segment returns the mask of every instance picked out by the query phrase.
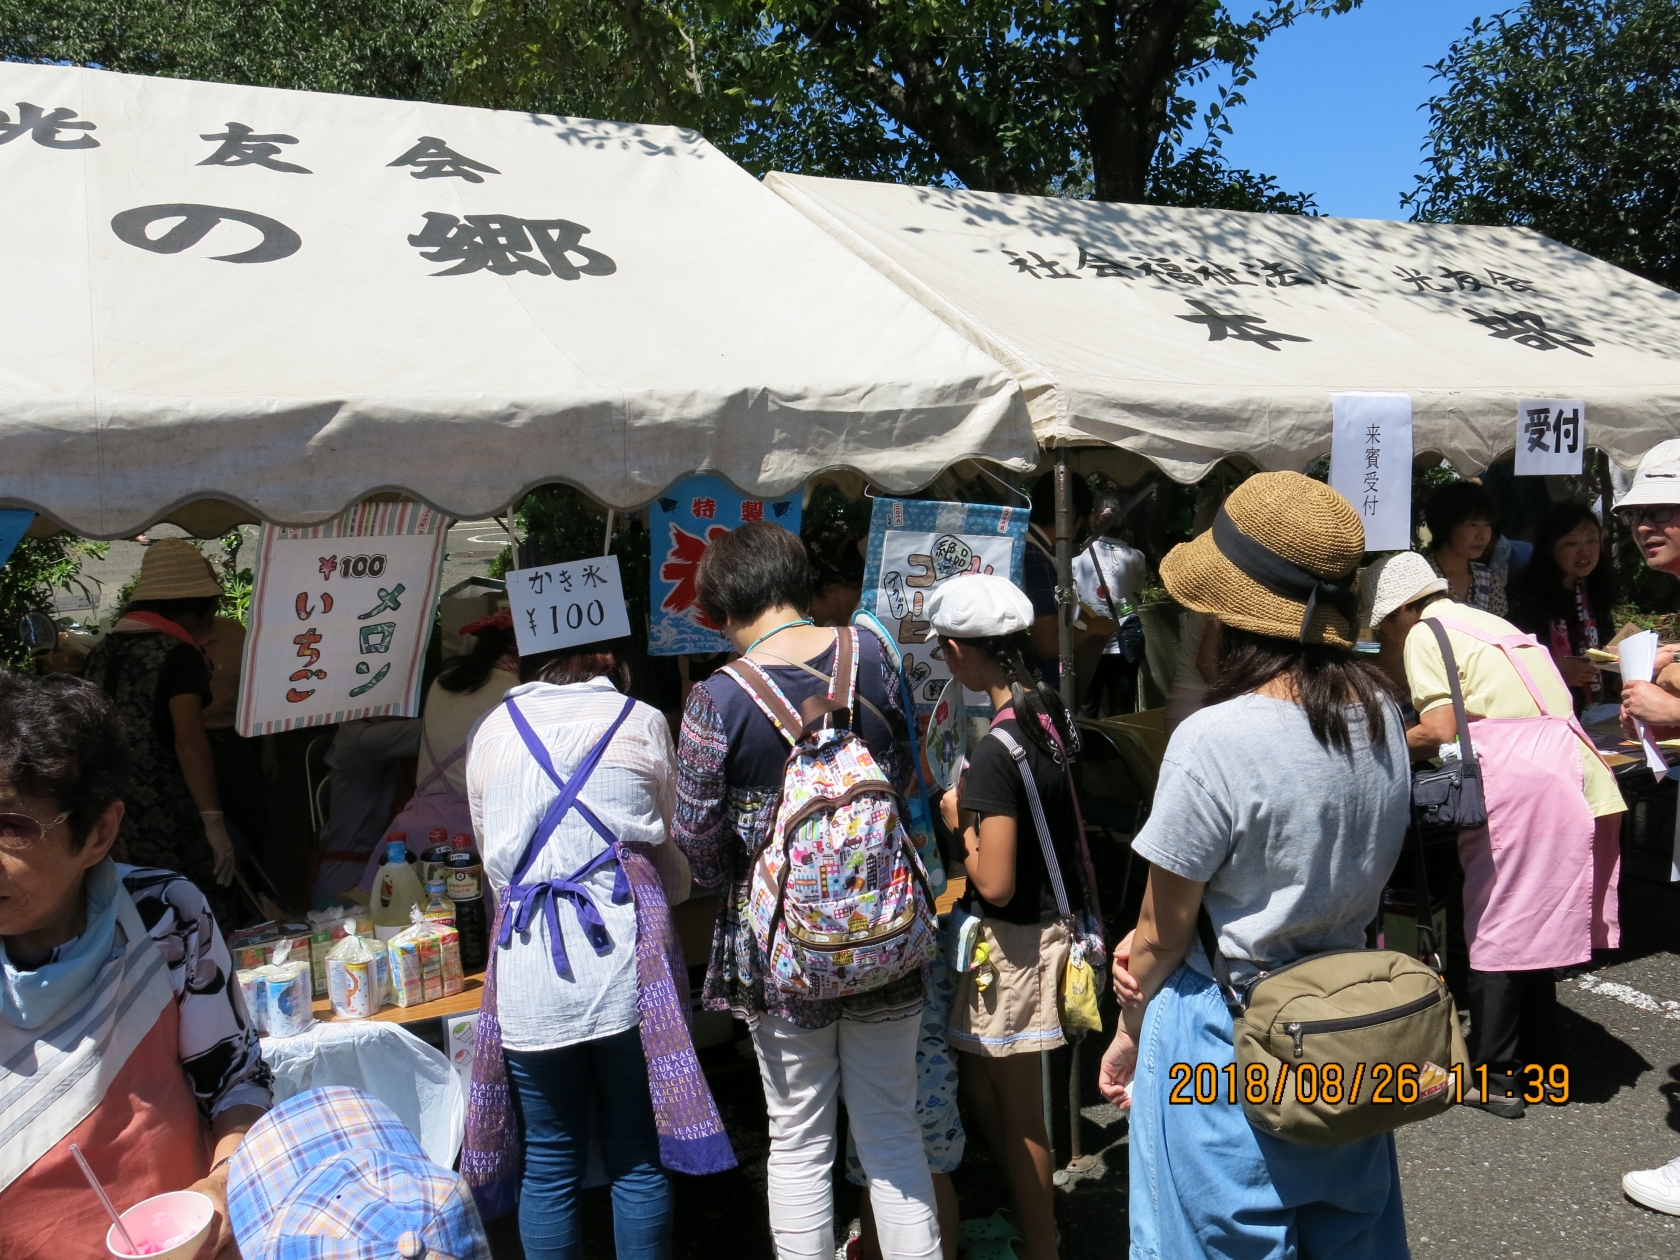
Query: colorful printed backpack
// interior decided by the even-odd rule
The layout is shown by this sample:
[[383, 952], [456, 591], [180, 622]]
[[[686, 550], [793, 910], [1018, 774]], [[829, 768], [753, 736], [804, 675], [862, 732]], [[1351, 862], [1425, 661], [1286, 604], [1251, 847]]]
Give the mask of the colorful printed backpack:
[[791, 744], [770, 840], [752, 868], [749, 916], [763, 958], [778, 991], [807, 998], [834, 999], [865, 992], [906, 976], [933, 960], [937, 949], [934, 903], [924, 870], [902, 820], [902, 801], [852, 724], [859, 651], [856, 629], [837, 630], [834, 671], [826, 697], [812, 695], [798, 712], [767, 674], [750, 660], [741, 659], [725, 667]]

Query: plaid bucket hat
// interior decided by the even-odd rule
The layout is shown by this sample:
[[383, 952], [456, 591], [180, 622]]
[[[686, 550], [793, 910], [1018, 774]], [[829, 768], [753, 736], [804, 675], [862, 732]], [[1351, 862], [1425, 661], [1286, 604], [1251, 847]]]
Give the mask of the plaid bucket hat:
[[228, 1186], [228, 1216], [244, 1260], [491, 1260], [488, 1243], [469, 1189], [457, 1174], [432, 1164], [411, 1132], [386, 1105], [359, 1090], [337, 1086], [309, 1090], [285, 1101], [252, 1126], [230, 1162]]

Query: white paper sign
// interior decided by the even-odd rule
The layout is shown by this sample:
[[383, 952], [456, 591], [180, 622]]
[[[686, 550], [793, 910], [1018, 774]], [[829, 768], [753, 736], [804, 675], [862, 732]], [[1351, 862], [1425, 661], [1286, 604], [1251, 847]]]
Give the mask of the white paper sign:
[[506, 574], [506, 587], [520, 654], [525, 656], [583, 644], [629, 636], [630, 629], [617, 556], [607, 555], [513, 571]]
[[1378, 393], [1333, 393], [1333, 435], [1329, 484], [1354, 506], [1364, 524], [1366, 551], [1405, 550], [1411, 546], [1412, 412], [1410, 395]]
[[1586, 406], [1583, 400], [1522, 399], [1517, 414], [1515, 448], [1515, 475], [1580, 475], [1583, 470], [1583, 460], [1586, 443]]
[[250, 736], [375, 716], [417, 716], [423, 659], [431, 630], [447, 533], [447, 517], [419, 503], [362, 502], [335, 519], [306, 529], [262, 525], [253, 577], [250, 623], [244, 651], [237, 714], [238, 734]]
[[[1629, 636], [1616, 646], [1623, 680], [1651, 682], [1655, 671], [1655, 658], [1660, 639], [1655, 631], [1648, 630]], [[1661, 782], [1667, 775], [1666, 758], [1656, 746], [1644, 722], [1636, 722], [1647, 765], [1657, 780]]]
[[446, 1052], [461, 1081], [464, 1093], [470, 1090], [472, 1066], [480, 1012], [472, 1011], [444, 1017], [446, 1044]]

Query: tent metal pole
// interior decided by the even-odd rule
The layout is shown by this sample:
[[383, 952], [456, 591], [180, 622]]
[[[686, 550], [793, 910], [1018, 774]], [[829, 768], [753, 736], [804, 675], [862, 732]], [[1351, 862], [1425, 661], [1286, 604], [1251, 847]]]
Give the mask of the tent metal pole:
[[1071, 479], [1075, 474], [1068, 467], [1066, 446], [1057, 448], [1055, 470], [1055, 530], [1056, 592], [1058, 604], [1059, 693], [1070, 715], [1076, 711], [1076, 680], [1074, 676], [1073, 626], [1077, 605], [1077, 596], [1072, 575], [1074, 518]]
[[[1068, 465], [1067, 448], [1063, 446], [1056, 449], [1055, 478], [1055, 531], [1056, 591], [1058, 607], [1059, 692], [1070, 719], [1077, 710], [1077, 681], [1074, 674], [1073, 626], [1077, 607], [1077, 596], [1073, 579], [1074, 512], [1071, 479], [1074, 474]], [[1051, 1163], [1055, 1164], [1055, 1154], [1050, 1057], [1047, 1051], [1043, 1059], [1043, 1111]], [[1078, 1155], [1078, 1055], [1076, 1047], [1072, 1056], [1072, 1069], [1069, 1077], [1070, 1113], [1073, 1117], [1074, 1154]]]

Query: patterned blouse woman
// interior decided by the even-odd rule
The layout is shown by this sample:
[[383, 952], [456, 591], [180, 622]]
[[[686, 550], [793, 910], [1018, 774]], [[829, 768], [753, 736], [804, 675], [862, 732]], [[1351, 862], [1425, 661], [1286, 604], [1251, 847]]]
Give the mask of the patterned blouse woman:
[[1616, 597], [1614, 568], [1603, 561], [1603, 530], [1589, 506], [1562, 502], [1549, 508], [1537, 526], [1533, 559], [1512, 586], [1512, 623], [1535, 636], [1549, 649], [1563, 679], [1570, 686], [1577, 711], [1618, 698], [1620, 675], [1603, 673], [1585, 657], [1588, 650], [1601, 647], [1615, 635], [1611, 612]]
[[88, 1189], [68, 1147], [77, 1143], [114, 1201], [127, 1206], [155, 1194], [190, 1188], [210, 1196], [220, 1214], [209, 1256], [232, 1242], [225, 1211], [227, 1166], [246, 1129], [271, 1105], [270, 1078], [237, 986], [230, 983], [231, 959], [202, 891], [173, 871], [116, 865], [108, 856], [123, 818], [124, 734], [112, 705], [96, 687], [65, 675], [26, 681], [0, 672], [0, 1254], [11, 1260], [46, 1260], [102, 1254], [106, 1220], [88, 1209]]
[[[687, 701], [678, 749], [678, 801], [672, 831], [701, 886], [721, 889], [723, 898], [705, 982], [704, 1005], [747, 1021], [758, 1053], [771, 1128], [768, 1191], [772, 1231], [781, 1260], [834, 1255], [831, 1169], [837, 1112], [837, 1083], [842, 1086], [884, 1254], [931, 1255], [939, 1249], [933, 1186], [917, 1120], [915, 1060], [923, 986], [921, 971], [850, 998], [811, 1001], [782, 994], [768, 975], [747, 915], [751, 865], [769, 840], [788, 750], [785, 739], [729, 674], [720, 672], [694, 688]], [[793, 534], [768, 522], [746, 524], [711, 543], [696, 575], [700, 604], [740, 653], [765, 670], [794, 706], [824, 691], [836, 654], [837, 632], [810, 624], [811, 572], [804, 547]], [[859, 631], [859, 731], [888, 780], [902, 792], [912, 771], [897, 668], [873, 634]]]
[[1437, 487], [1425, 502], [1425, 523], [1432, 538], [1426, 556], [1435, 572], [1448, 580], [1452, 599], [1502, 617], [1507, 613], [1506, 573], [1502, 565], [1494, 564], [1495, 530], [1499, 515], [1497, 504], [1487, 490], [1474, 482], [1460, 481]]

